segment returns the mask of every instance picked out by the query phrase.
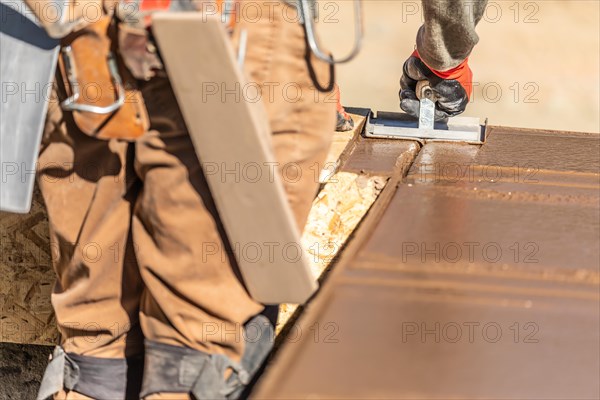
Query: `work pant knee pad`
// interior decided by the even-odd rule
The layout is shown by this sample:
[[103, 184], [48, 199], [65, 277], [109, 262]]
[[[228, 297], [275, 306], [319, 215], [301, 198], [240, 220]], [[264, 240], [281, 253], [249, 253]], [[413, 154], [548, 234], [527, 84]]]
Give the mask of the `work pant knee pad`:
[[[245, 325], [245, 332], [252, 330], [252, 337], [249, 333], [244, 335], [245, 345], [245, 351], [239, 363], [233, 361], [225, 355], [219, 354], [210, 354], [197, 350], [150, 341], [146, 341], [145, 348], [145, 366], [141, 397], [159, 393], [188, 393], [196, 400], [215, 399], [237, 399], [242, 393], [262, 364], [272, 348], [274, 337], [274, 327], [264, 315], [258, 315]], [[225, 379], [227, 369], [231, 371], [231, 375]]]
[[66, 352], [58, 345], [54, 350], [43, 377], [38, 394], [37, 400], [45, 400], [50, 399], [62, 390], [73, 391], [94, 399], [110, 399], [121, 400], [138, 398], [141, 386], [144, 360], [142, 355], [125, 359], [113, 359], [83, 356]]

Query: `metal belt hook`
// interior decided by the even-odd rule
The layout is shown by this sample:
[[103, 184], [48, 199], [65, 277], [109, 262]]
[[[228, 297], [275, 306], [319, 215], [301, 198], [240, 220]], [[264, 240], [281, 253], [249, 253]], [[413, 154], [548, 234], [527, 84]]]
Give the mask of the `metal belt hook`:
[[71, 46], [67, 46], [62, 49], [65, 69], [73, 92], [73, 95], [62, 102], [61, 106], [63, 110], [70, 111], [90, 112], [96, 114], [109, 114], [118, 110], [125, 103], [125, 92], [121, 77], [120, 77], [114, 55], [110, 52], [107, 60], [109, 72], [114, 83], [117, 96], [117, 100], [112, 104], [104, 107], [84, 104], [75, 103], [80, 97], [79, 85], [77, 79], [76, 66], [73, 59], [72, 50]]
[[362, 17], [362, 4], [361, 0], [354, 0], [355, 24], [355, 35], [354, 47], [349, 55], [340, 59], [335, 59], [333, 55], [329, 55], [322, 51], [316, 34], [313, 16], [311, 12], [311, 7], [308, 0], [300, 0], [300, 7], [305, 28], [308, 42], [311, 50], [316, 57], [331, 64], [339, 64], [348, 62], [354, 59], [358, 54], [362, 46], [362, 40], [364, 35]]

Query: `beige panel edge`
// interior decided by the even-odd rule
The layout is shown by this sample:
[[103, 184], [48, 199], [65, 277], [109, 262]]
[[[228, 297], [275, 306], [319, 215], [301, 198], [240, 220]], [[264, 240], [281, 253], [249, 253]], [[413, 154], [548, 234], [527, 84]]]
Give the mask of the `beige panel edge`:
[[[221, 101], [221, 94], [203, 97], [202, 90], [206, 83], [224, 85], [228, 89], [235, 88], [238, 83], [242, 88], [245, 80], [236, 64], [234, 53], [224, 28], [218, 20], [195, 13], [155, 13], [153, 20], [153, 29], [172, 84], [198, 156], [201, 162], [227, 234], [234, 248], [240, 269], [248, 289], [254, 299], [264, 304], [303, 303], [318, 287], [311, 270], [310, 257], [302, 250], [299, 232], [296, 226], [278, 173], [273, 173], [275, 160], [271, 147], [269, 129], [262, 104], [243, 101]], [[241, 174], [224, 175], [220, 172], [236, 170], [251, 167], [261, 171], [260, 179], [247, 179]], [[261, 249], [261, 255], [256, 261], [257, 250], [249, 257], [242, 249]]]

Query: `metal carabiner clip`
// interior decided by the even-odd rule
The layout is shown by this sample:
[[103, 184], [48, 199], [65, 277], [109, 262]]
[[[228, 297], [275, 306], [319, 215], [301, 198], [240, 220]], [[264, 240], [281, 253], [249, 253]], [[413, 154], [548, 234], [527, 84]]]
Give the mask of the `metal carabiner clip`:
[[85, 104], [79, 104], [75, 102], [80, 98], [79, 85], [77, 79], [76, 66], [73, 59], [72, 50], [71, 46], [65, 46], [62, 51], [63, 58], [65, 69], [74, 95], [64, 100], [61, 104], [62, 109], [66, 111], [73, 111], [88, 112], [101, 115], [110, 114], [118, 110], [125, 103], [125, 92], [121, 77], [120, 77], [114, 55], [110, 52], [107, 59], [108, 67], [111, 77], [115, 86], [117, 97], [116, 101], [112, 104], [104, 107]]
[[336, 59], [331, 55], [326, 54], [321, 48], [316, 33], [314, 21], [309, 0], [300, 0], [300, 8], [306, 32], [307, 39], [310, 49], [316, 57], [330, 64], [337, 64], [346, 63], [354, 59], [360, 51], [362, 46], [362, 40], [364, 35], [362, 17], [362, 4], [361, 0], [354, 0], [355, 24], [355, 37], [354, 46], [350, 54], [340, 59]]

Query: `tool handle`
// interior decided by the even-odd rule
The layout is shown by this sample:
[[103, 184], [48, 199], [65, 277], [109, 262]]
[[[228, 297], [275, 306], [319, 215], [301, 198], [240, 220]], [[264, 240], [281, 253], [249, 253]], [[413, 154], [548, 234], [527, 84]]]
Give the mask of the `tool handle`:
[[418, 125], [419, 129], [430, 130], [434, 130], [435, 112], [435, 104], [437, 100], [434, 92], [430, 85], [429, 81], [425, 80], [422, 80], [417, 83], [416, 90], [416, 94], [420, 101], [419, 117], [419, 121]]
[[436, 99], [434, 91], [433, 91], [428, 80], [422, 80], [417, 83], [416, 88], [416, 95], [419, 100], [425, 99], [426, 98], [430, 100], [435, 103], [437, 99]]

